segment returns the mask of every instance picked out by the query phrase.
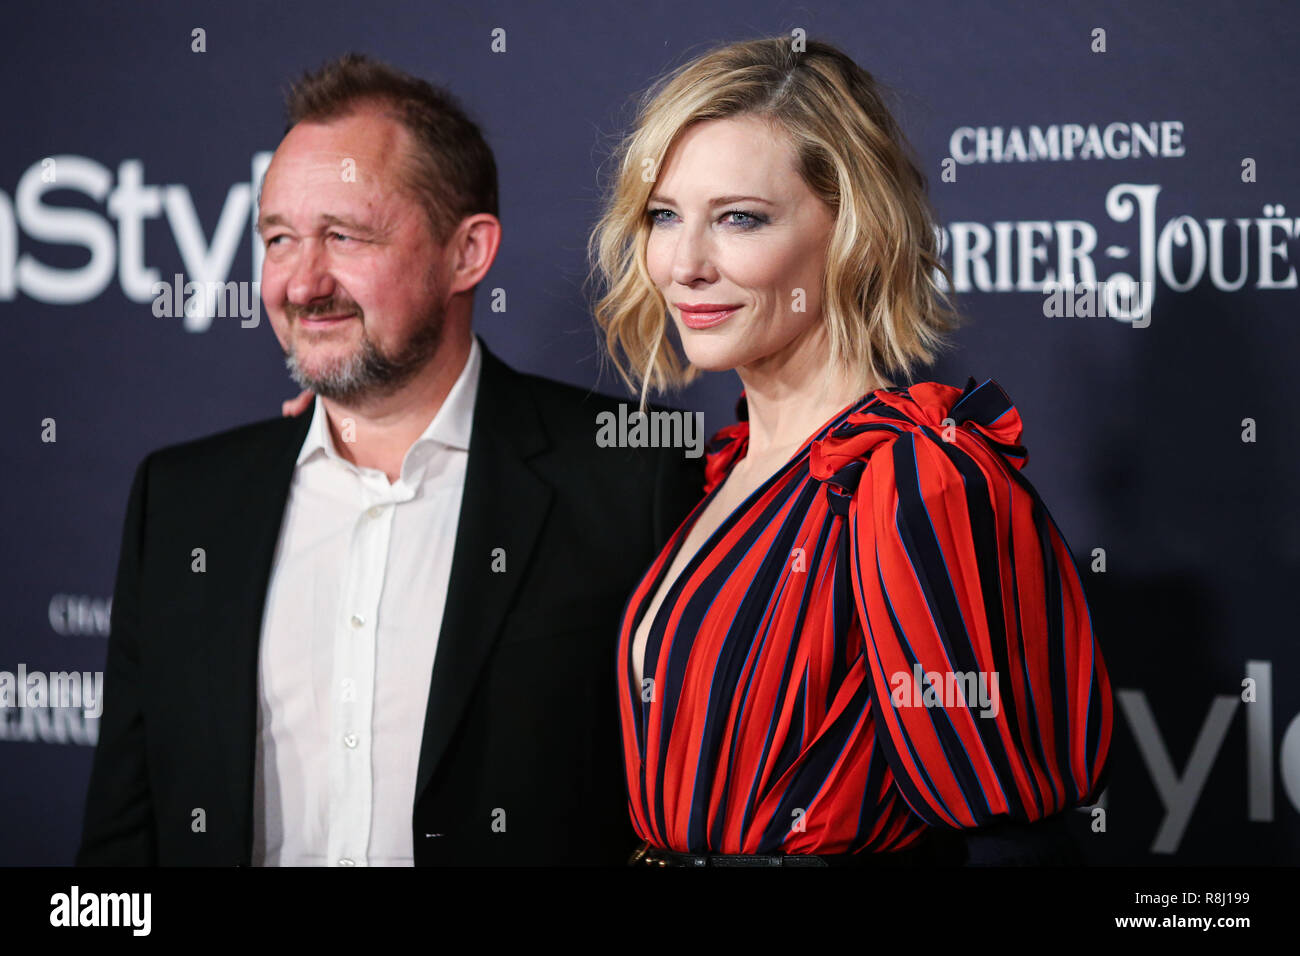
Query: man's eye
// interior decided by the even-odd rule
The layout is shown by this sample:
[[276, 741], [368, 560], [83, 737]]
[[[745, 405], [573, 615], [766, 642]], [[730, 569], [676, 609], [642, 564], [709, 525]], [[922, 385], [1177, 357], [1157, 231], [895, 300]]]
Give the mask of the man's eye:
[[332, 238], [347, 240], [351, 240], [353, 237], [337, 232], [332, 232], [328, 234]]
[[268, 248], [276, 244], [280, 240], [286, 237], [282, 235], [275, 235], [265, 239], [265, 244]]

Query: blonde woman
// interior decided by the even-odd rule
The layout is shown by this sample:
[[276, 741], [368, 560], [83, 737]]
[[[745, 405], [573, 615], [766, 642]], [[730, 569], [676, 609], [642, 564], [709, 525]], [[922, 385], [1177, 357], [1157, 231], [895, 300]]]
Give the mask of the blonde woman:
[[[996, 382], [894, 384], [931, 362], [958, 321], [936, 277], [945, 274], [924, 182], [872, 76], [831, 45], [778, 38], [731, 44], [693, 60], [651, 88], [618, 154], [610, 200], [590, 239], [593, 273], [602, 293], [593, 311], [618, 372], [640, 394], [669, 391], [705, 372], [736, 371], [743, 387], [736, 424], [722, 431], [708, 459], [706, 494], [670, 539], [627, 602], [620, 630], [617, 671], [629, 808], [642, 842], [632, 862], [683, 865], [961, 862], [939, 834], [990, 834], [995, 862], [1068, 862], [1061, 812], [1094, 801], [1102, 787], [1112, 725], [1112, 691], [1069, 547], [1021, 470], [1027, 461], [1019, 412]], [[998, 840], [1017, 841], [1027, 824], [1050, 819], [1047, 848], [998, 857]]]

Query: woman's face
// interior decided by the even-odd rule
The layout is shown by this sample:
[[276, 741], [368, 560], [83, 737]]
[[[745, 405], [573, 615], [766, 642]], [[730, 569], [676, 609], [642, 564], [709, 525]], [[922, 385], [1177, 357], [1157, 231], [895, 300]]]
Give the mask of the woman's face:
[[810, 190], [797, 172], [794, 147], [778, 129], [754, 116], [701, 121], [684, 132], [667, 155], [646, 210], [652, 222], [646, 252], [649, 274], [664, 297], [690, 363], [704, 370], [770, 368], [808, 349], [821, 325], [821, 290], [834, 213]]

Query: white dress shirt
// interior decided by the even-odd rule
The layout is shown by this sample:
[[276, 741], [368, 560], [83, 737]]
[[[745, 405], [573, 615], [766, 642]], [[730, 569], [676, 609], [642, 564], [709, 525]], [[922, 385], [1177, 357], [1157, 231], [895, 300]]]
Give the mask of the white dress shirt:
[[295, 467], [268, 587], [259, 651], [259, 705], [254, 790], [254, 865], [412, 865], [414, 792], [429, 689], [446, 598], [465, 479], [472, 420], [481, 363], [480, 347], [475, 337], [467, 363], [435, 417], [405, 454], [398, 480], [392, 484], [381, 470], [352, 465], [336, 451], [320, 397]]

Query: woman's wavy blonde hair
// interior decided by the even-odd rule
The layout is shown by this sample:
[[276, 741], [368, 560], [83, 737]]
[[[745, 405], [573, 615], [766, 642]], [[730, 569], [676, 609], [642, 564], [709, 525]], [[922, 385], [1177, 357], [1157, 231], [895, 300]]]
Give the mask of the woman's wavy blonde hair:
[[773, 121], [793, 142], [802, 179], [835, 213], [821, 301], [833, 360], [864, 382], [891, 387], [890, 372], [909, 377], [915, 365], [930, 365], [962, 319], [935, 278], [940, 272], [951, 289], [951, 276], [939, 256], [939, 240], [923, 174], [910, 156], [910, 147], [880, 95], [884, 87], [838, 48], [813, 39], [799, 52], [793, 39], [776, 36], [714, 48], [660, 79], [643, 94], [633, 128], [613, 152], [618, 171], [588, 245], [592, 281], [600, 294], [592, 313], [604, 336], [606, 350], [623, 381], [645, 401], [647, 386], [661, 393], [689, 384], [700, 374], [666, 338], [669, 324], [665, 302], [647, 272], [645, 253], [650, 227], [647, 205], [656, 174], [675, 141], [689, 126], [705, 120], [752, 115]]

